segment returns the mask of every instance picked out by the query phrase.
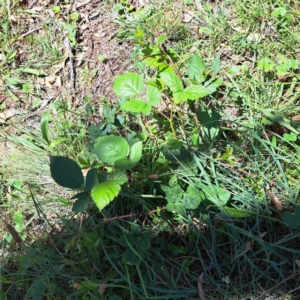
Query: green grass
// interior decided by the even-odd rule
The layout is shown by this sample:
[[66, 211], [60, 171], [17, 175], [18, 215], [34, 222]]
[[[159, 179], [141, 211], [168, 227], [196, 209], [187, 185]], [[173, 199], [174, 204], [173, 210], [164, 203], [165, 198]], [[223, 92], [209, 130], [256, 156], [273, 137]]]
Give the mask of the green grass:
[[[204, 294], [207, 299], [299, 299], [299, 227], [286, 218], [298, 205], [300, 193], [300, 155], [299, 122], [291, 120], [299, 112], [299, 29], [300, 7], [298, 1], [266, 1], [220, 1], [219, 2], [171, 1], [154, 1], [136, 10], [128, 4], [105, 3], [106, 10], [117, 29], [110, 37], [121, 43], [133, 43], [140, 31], [144, 31], [143, 42], [153, 45], [159, 36], [166, 34], [168, 38], [164, 44], [169, 54], [174, 53], [176, 66], [186, 84], [190, 84], [187, 74], [189, 61], [195, 52], [201, 56], [208, 70], [207, 80], [214, 75], [212, 65], [216, 55], [220, 55], [220, 70], [218, 75], [225, 79], [216, 92], [198, 101], [198, 108], [187, 114], [178, 109], [167, 91], [164, 95], [167, 109], [154, 108], [147, 116], [121, 112], [118, 103], [108, 105], [111, 100], [99, 95], [99, 102], [92, 100], [93, 95], [83, 95], [79, 106], [74, 108], [69, 85], [46, 110], [50, 113], [49, 124], [45, 116], [41, 120], [42, 130], [31, 127], [19, 116], [1, 123], [1, 142], [12, 143], [11, 149], [0, 162], [0, 195], [3, 221], [14, 226], [25, 241], [17, 245], [6, 229], [1, 235], [1, 299], [199, 299]], [[43, 70], [48, 76], [64, 59], [63, 42], [52, 20], [82, 27], [82, 22], [69, 16], [63, 22], [58, 14], [39, 31], [18, 40], [19, 36], [30, 28], [30, 24], [21, 25], [21, 18], [30, 14], [17, 5], [9, 7], [6, 1], [0, 11], [2, 19], [12, 13], [17, 22], [2, 21], [0, 41], [5, 58], [16, 49], [17, 53], [6, 61], [1, 57], [1, 94], [10, 99], [0, 104], [2, 109], [17, 107], [23, 110], [27, 101], [33, 101], [27, 110], [34, 110], [51, 90], [41, 88], [42, 77], [15, 70], [21, 68]], [[130, 134], [136, 138], [148, 135], [143, 142], [143, 157], [135, 168], [126, 172], [129, 179], [117, 197], [100, 212], [92, 202], [85, 211], [78, 213], [71, 212], [73, 192], [54, 183], [49, 170], [49, 155], [65, 156], [74, 160], [83, 168], [91, 167], [102, 171], [110, 168], [101, 163], [92, 151], [95, 140], [100, 134], [112, 134], [125, 137]], [[209, 187], [220, 198], [230, 192], [230, 200], [219, 206], [209, 196], [195, 209], [188, 209], [186, 215], [171, 212], [167, 205], [172, 197], [177, 197], [175, 209], [181, 198], [180, 191], [187, 195], [194, 186]], [[139, 51], [143, 44], [137, 46], [128, 71], [141, 73], [147, 83], [160, 73], [142, 64], [144, 57]], [[91, 85], [95, 70], [76, 66], [77, 83]], [[192, 114], [198, 110], [202, 112], [199, 128]], [[194, 16], [188, 23], [181, 22], [187, 12]], [[204, 119], [209, 117], [212, 109], [216, 114], [210, 119], [212, 125], [205, 124]], [[73, 46], [74, 53], [82, 51], [81, 45], [76, 42]], [[189, 150], [185, 152], [175, 146], [179, 141]], [[7, 77], [21, 80], [21, 84], [8, 82]], [[18, 221], [15, 212], [21, 212], [22, 220]], [[45, 12], [34, 12], [37, 17], [43, 17]], [[38, 53], [38, 62], [34, 53]]]

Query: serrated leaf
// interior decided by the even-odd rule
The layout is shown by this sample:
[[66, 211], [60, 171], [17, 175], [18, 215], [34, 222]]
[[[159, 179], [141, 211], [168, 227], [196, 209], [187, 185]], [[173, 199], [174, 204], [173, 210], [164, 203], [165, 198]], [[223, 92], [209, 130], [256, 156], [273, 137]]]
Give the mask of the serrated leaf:
[[130, 151], [130, 156], [129, 156], [132, 161], [135, 162], [139, 162], [140, 158], [141, 160], [142, 154], [142, 142], [138, 142], [134, 144], [133, 144]]
[[121, 98], [135, 96], [142, 93], [144, 89], [144, 81], [142, 77], [142, 76], [136, 73], [129, 73], [120, 76], [115, 80], [114, 85], [114, 91], [117, 96]]
[[160, 102], [161, 98], [161, 94], [159, 90], [155, 87], [151, 85], [147, 85], [146, 91], [146, 95], [148, 102], [151, 106], [155, 106]]
[[175, 73], [176, 72], [162, 72], [161, 74], [160, 72], [160, 77], [164, 82], [170, 89], [173, 93], [177, 93], [183, 90], [183, 87], [182, 83], [179, 78]]
[[202, 75], [206, 72], [206, 68], [203, 61], [199, 55], [195, 54], [192, 57], [188, 67], [188, 74], [191, 80], [194, 80], [199, 83], [203, 81], [204, 80], [204, 76]]
[[88, 192], [91, 192], [92, 188], [99, 183], [98, 175], [96, 170], [94, 169], [90, 169], [87, 174], [85, 184], [86, 188]]
[[51, 175], [55, 181], [55, 182], [64, 187], [74, 189], [79, 189], [84, 183], [84, 178], [80, 168], [77, 163], [69, 158], [60, 156], [50, 156], [50, 165]]
[[93, 188], [91, 193], [93, 200], [95, 203], [98, 209], [101, 210], [107, 206], [119, 193], [121, 189], [121, 186], [117, 183], [110, 181], [105, 181], [107, 182], [100, 183], [94, 187]]
[[142, 100], [136, 99], [132, 99], [134, 100], [128, 100], [122, 103], [122, 104], [120, 107], [120, 109], [127, 112], [136, 113], [146, 113], [150, 112], [152, 107], [149, 104]]
[[101, 161], [105, 163], [111, 164], [120, 159], [127, 157], [129, 153], [129, 147], [128, 143], [124, 138], [112, 135], [108, 135], [110, 136], [106, 136], [100, 137], [98, 138], [94, 147], [95, 147], [95, 152]]
[[77, 199], [74, 203], [72, 207], [72, 211], [77, 213], [86, 211], [88, 209], [91, 199], [87, 192], [81, 192], [83, 193], [79, 193], [72, 197], [72, 199]]

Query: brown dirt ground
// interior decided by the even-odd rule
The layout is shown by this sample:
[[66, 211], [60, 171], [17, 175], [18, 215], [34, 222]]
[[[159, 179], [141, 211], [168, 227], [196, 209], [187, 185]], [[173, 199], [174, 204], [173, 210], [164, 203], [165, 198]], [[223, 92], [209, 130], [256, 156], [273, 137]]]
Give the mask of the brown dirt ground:
[[[40, 106], [33, 107], [30, 97], [14, 90], [14, 94], [18, 97], [19, 101], [9, 96], [0, 84], [0, 104], [5, 103], [6, 107], [1, 113], [0, 128], [0, 175], [8, 177], [7, 169], [13, 155], [30, 157], [31, 153], [19, 148], [7, 139], [7, 134], [21, 135], [18, 128], [30, 130], [34, 129], [39, 130], [41, 116], [49, 110], [49, 104], [58, 99], [72, 101], [74, 107], [82, 106], [84, 97], [89, 96], [94, 104], [105, 98], [110, 104], [116, 100], [113, 90], [113, 82], [117, 75], [122, 73], [129, 67], [131, 62], [129, 55], [133, 50], [133, 46], [125, 43], [118, 43], [112, 38], [118, 29], [110, 20], [111, 7], [106, 6], [104, 1], [95, 1], [75, 1], [78, 8], [76, 9], [80, 17], [76, 39], [78, 44], [73, 52], [73, 65], [75, 76], [75, 92], [71, 90], [70, 70], [68, 64], [68, 58], [46, 70], [46, 78], [34, 78], [36, 84], [41, 87], [40, 96], [42, 101]], [[18, 51], [17, 67], [21, 67], [32, 54], [30, 45], [21, 39], [15, 46]], [[22, 2], [23, 9], [32, 9], [46, 15], [49, 7], [45, 6], [43, 1], [34, 1], [30, 3]], [[34, 19], [22, 20], [25, 33], [41, 25], [41, 20]], [[54, 28], [55, 40], [63, 40], [62, 32]], [[45, 31], [42, 27], [38, 30], [34, 30], [32, 34], [43, 37], [45, 35]], [[9, 190], [5, 187], [0, 198], [9, 197]], [[18, 170], [11, 167], [10, 176], [17, 176]], [[101, 54], [106, 58], [102, 61], [97, 60]], [[61, 51], [67, 54], [63, 43]], [[51, 187], [54, 181], [48, 176]], [[19, 24], [17, 20], [14, 24], [16, 28]], [[1, 233], [4, 229], [0, 227], [0, 239]], [[1, 219], [6, 218], [2, 213]], [[45, 162], [49, 157], [45, 156]]]

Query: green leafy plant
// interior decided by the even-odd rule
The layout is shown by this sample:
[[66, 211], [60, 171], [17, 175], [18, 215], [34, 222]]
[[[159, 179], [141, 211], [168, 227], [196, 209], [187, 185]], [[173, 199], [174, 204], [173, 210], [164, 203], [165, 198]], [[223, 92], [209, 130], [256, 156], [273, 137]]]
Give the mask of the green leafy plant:
[[279, 55], [279, 64], [272, 60], [268, 57], [264, 57], [259, 60], [258, 63], [257, 67], [259, 70], [263, 70], [265, 72], [276, 72], [277, 77], [283, 77], [288, 75], [290, 76], [294, 76], [293, 72], [298, 69], [298, 61], [294, 59], [288, 59], [284, 56], [283, 55]]
[[133, 225], [130, 232], [126, 233], [117, 240], [118, 243], [127, 248], [122, 256], [122, 261], [127, 264], [132, 265], [138, 266], [142, 262], [144, 254], [151, 246], [150, 241], [151, 235], [152, 237], [152, 232], [149, 230], [142, 231], [141, 229]]
[[[135, 54], [140, 56], [141, 61], [139, 66], [142, 70], [145, 66], [156, 69], [154, 75], [149, 79], [145, 80], [140, 74], [132, 73], [121, 75], [114, 81], [114, 90], [117, 96], [121, 98], [120, 105], [120, 109], [126, 112], [144, 114], [156, 111], [161, 112], [161, 105], [162, 99], [167, 99], [171, 102], [169, 117], [163, 114], [169, 125], [172, 131], [173, 136], [177, 137], [174, 120], [175, 114], [179, 116], [179, 122], [181, 129], [185, 132], [184, 118], [182, 108], [186, 103], [192, 107], [191, 102], [204, 98], [215, 93], [222, 84], [223, 78], [217, 77], [220, 70], [220, 58], [217, 54], [210, 69], [206, 68], [204, 62], [198, 54], [194, 54], [191, 58], [188, 67], [187, 74], [182, 75], [176, 66], [177, 56], [172, 48], [167, 49], [165, 42], [167, 38], [166, 34], [157, 38], [156, 44], [150, 45], [143, 41], [143, 32], [140, 33], [136, 42], [138, 46]], [[204, 109], [198, 117], [202, 120], [205, 116], [206, 110], [204, 105], [202, 105]], [[204, 132], [210, 136], [210, 140], [214, 139], [210, 133]], [[197, 119], [195, 126], [200, 127]], [[188, 112], [193, 114], [193, 110]], [[209, 117], [215, 119], [214, 117]]]
[[[185, 216], [188, 210], [193, 210], [197, 209], [200, 205], [203, 200], [218, 208], [222, 206], [224, 207], [231, 197], [231, 193], [221, 187], [212, 184], [208, 185], [203, 184], [197, 177], [193, 177], [193, 181], [184, 190], [182, 187], [183, 182], [179, 181], [176, 175], [173, 175], [169, 181], [169, 186], [161, 185], [161, 187], [166, 194], [166, 199], [168, 203], [166, 207], [168, 211], [174, 212], [183, 216]], [[190, 164], [187, 168], [191, 168]], [[193, 175], [196, 176], [195, 172]]]
[[121, 189], [121, 185], [127, 182], [128, 178], [124, 170], [134, 168], [142, 156], [142, 141], [136, 141], [130, 145], [124, 138], [112, 135], [100, 137], [96, 141], [94, 151], [103, 167], [110, 171], [99, 171], [93, 168], [89, 170], [85, 179], [78, 164], [74, 161], [66, 157], [58, 156], [50, 156], [50, 164], [51, 174], [55, 181], [60, 185], [67, 188], [81, 190], [81, 192], [72, 197], [78, 200], [73, 204], [73, 211], [77, 212], [86, 210], [92, 198], [94, 202], [100, 211], [113, 200], [119, 193]]

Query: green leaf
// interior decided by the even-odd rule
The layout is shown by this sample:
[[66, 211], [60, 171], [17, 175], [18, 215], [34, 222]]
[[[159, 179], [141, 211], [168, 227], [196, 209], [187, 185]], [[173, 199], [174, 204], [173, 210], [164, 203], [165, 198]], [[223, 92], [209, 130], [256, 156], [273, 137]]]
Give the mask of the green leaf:
[[151, 85], [147, 85], [146, 90], [146, 96], [148, 100], [148, 102], [151, 106], [155, 106], [160, 102], [161, 98], [161, 94], [159, 90], [155, 87]]
[[184, 91], [176, 93], [176, 95], [175, 95], [178, 99], [183, 101], [192, 100], [196, 100], [204, 97], [212, 93], [205, 87], [202, 85], [189, 85]]
[[206, 72], [206, 68], [203, 61], [199, 55], [195, 54], [192, 57], [188, 67], [188, 74], [191, 80], [194, 80], [199, 83], [203, 81], [204, 81], [205, 77], [202, 75]]
[[30, 74], [39, 76], [43, 76], [46, 74], [42, 71], [36, 70], [37, 69], [27, 68], [20, 68], [15, 70], [18, 72], [21, 72]]
[[193, 186], [191, 185], [189, 185], [186, 192], [183, 196], [183, 203], [186, 209], [197, 209], [200, 204], [200, 203], [202, 200], [201, 196], [199, 194], [199, 190]]
[[297, 69], [298, 67], [298, 60], [292, 59], [290, 60], [288, 60], [286, 64], [286, 68], [291, 69]]
[[23, 230], [24, 226], [24, 222], [22, 213], [20, 211], [16, 211], [13, 215], [13, 217], [12, 218], [15, 223], [15, 228], [17, 232], [21, 232]]
[[169, 149], [174, 149], [172, 150], [183, 148], [181, 147], [185, 144], [183, 142], [176, 139], [169, 138], [166, 144], [167, 145]]
[[124, 158], [124, 159], [117, 160], [114, 164], [117, 169], [126, 170], [126, 169], [130, 169], [134, 168], [137, 164], [138, 163], [133, 161], [126, 159], [128, 158]]
[[107, 177], [108, 182], [109, 181], [112, 181], [121, 185], [127, 182], [128, 180], [128, 178], [125, 172], [119, 170], [112, 173], [109, 173]]
[[162, 72], [161, 74], [160, 72], [160, 77], [164, 82], [170, 89], [173, 93], [177, 93], [183, 90], [183, 86], [178, 76], [173, 72]]
[[212, 64], [212, 69], [215, 75], [216, 74], [219, 72], [220, 68], [220, 56], [221, 55], [217, 54], [214, 59], [213, 63]]
[[124, 253], [122, 259], [122, 261], [126, 264], [138, 266], [142, 262], [142, 258], [136, 254], [136, 253], [131, 250], [131, 248], [128, 248]]
[[253, 216], [253, 214], [247, 210], [240, 209], [228, 207], [224, 207], [224, 209], [230, 217], [235, 218], [244, 218]]
[[136, 32], [134, 35], [136, 36], [134, 37], [141, 38], [144, 36], [144, 30], [141, 29], [139, 25], [138, 26]]
[[299, 221], [298, 223], [299, 216], [296, 217], [295, 215], [290, 212], [286, 211], [285, 213], [284, 211], [282, 218], [283, 216], [283, 221], [292, 229], [297, 229], [299, 226]]
[[[3, 300], [7, 300], [7, 298], [4, 292], [0, 290], [0, 299]], [[1, 276], [0, 277], [0, 281], [3, 283], [14, 283], [12, 282], [7, 282], [1, 280], [5, 277]]]
[[33, 143], [23, 138], [16, 136], [10, 135], [8, 134], [9, 137], [14, 141], [21, 144], [26, 147], [30, 149], [31, 151], [35, 151], [34, 150], [38, 152], [44, 151], [45, 150], [37, 146]]
[[283, 138], [287, 141], [296, 141], [298, 137], [298, 135], [292, 132], [293, 133], [287, 134], [286, 132], [283, 136]]
[[284, 17], [287, 13], [287, 11], [285, 7], [278, 7], [274, 9], [272, 13], [275, 17]]
[[88, 209], [91, 199], [88, 193], [84, 192], [80, 193], [79, 193], [72, 197], [72, 199], [77, 199], [74, 203], [72, 207], [72, 211], [77, 213], [86, 211]]
[[183, 147], [179, 148], [181, 149], [163, 149], [163, 151], [162, 151], [166, 159], [173, 163], [184, 162], [188, 160], [190, 155], [188, 151]]
[[142, 93], [144, 89], [144, 82], [142, 76], [136, 73], [130, 73], [119, 76], [115, 81], [114, 84], [114, 91], [117, 96], [121, 98], [135, 96]]
[[153, 57], [148, 57], [143, 60], [143, 63], [149, 67], [156, 68], [160, 66], [166, 65], [164, 64], [165, 56], [161, 55], [158, 55]]
[[285, 64], [282, 64], [276, 67], [277, 72], [277, 76], [284, 76], [288, 74], [287, 68]]
[[213, 110], [209, 110], [205, 111], [201, 111], [197, 116], [199, 121], [202, 126], [201, 130], [206, 140], [211, 141], [212, 141], [216, 138], [220, 131], [219, 128], [219, 123], [222, 117], [217, 111]]
[[129, 156], [132, 161], [135, 162], [139, 162], [140, 158], [141, 160], [142, 154], [142, 142], [140, 142], [142, 141], [138, 142], [132, 145], [130, 152], [130, 156]]
[[139, 253], [145, 252], [145, 251], [149, 249], [151, 245], [150, 241], [152, 234], [153, 233], [149, 230], [142, 232], [141, 234], [138, 238], [137, 249]]
[[[2, 276], [0, 276], [0, 281], [1, 283], [12, 284], [15, 282], [13, 281], [8, 279]], [[1, 298], [0, 298], [1, 300], [3, 299]]]
[[51, 144], [49, 146], [50, 149], [53, 149], [54, 148], [59, 144], [70, 139], [67, 138], [59, 138], [51, 142]]
[[159, 36], [157, 39], [156, 44], [159, 45], [161, 44], [168, 39], [168, 36], [166, 35], [161, 35], [163, 36]]
[[118, 183], [111, 181], [107, 181], [105, 182], [99, 183], [98, 185], [93, 188], [91, 193], [93, 200], [100, 211], [108, 205], [119, 193], [121, 189], [121, 187]]
[[127, 112], [138, 113], [146, 113], [150, 112], [152, 107], [144, 101], [142, 100], [136, 99], [132, 99], [134, 100], [128, 100], [122, 103], [122, 104], [120, 107], [120, 109]]
[[5, 76], [4, 78], [6, 82], [10, 85], [19, 85], [23, 84], [23, 81], [17, 78], [13, 77], [9, 77]]
[[77, 163], [69, 158], [60, 156], [50, 156], [50, 165], [51, 175], [55, 181], [55, 182], [64, 187], [74, 189], [79, 189], [84, 183], [84, 178], [80, 168]]
[[201, 184], [199, 186], [201, 189], [204, 195], [202, 197], [204, 196], [204, 200], [206, 199], [217, 205], [217, 206], [224, 205], [229, 201], [231, 194], [230, 192], [226, 190], [221, 187], [213, 185], [208, 186]]
[[7, 61], [9, 61], [15, 57], [17, 53], [17, 50], [13, 50], [7, 55], [6, 60]]
[[42, 116], [41, 121], [41, 126], [40, 124], [42, 135], [44, 139], [47, 143], [49, 146], [51, 143], [49, 137], [49, 133], [48, 124], [52, 117], [50, 113], [51, 112], [47, 112]]
[[129, 153], [129, 144], [124, 138], [112, 135], [108, 135], [108, 136], [99, 137], [94, 147], [95, 147], [95, 151], [100, 160], [104, 163], [106, 163], [111, 164], [120, 159], [127, 157]]
[[174, 185], [176, 186], [170, 187], [168, 188], [166, 192], [166, 200], [170, 203], [178, 203], [180, 202], [182, 197], [184, 193], [184, 192], [181, 188], [179, 184]]
[[275, 65], [268, 57], [264, 57], [258, 61], [257, 68], [260, 70], [264, 70], [265, 72], [272, 71], [274, 69]]
[[[35, 300], [42, 300], [44, 291], [47, 289], [49, 281], [49, 278], [45, 275], [43, 273], [43, 275], [35, 277], [35, 279], [30, 289], [30, 297], [28, 297], [29, 298]], [[23, 297], [26, 299], [27, 297]]]
[[210, 110], [210, 109], [206, 111], [202, 111], [197, 114], [197, 117], [201, 125], [209, 130], [213, 128], [217, 129], [219, 127], [219, 123], [222, 117], [216, 110]]
[[295, 211], [295, 214], [297, 217], [299, 225], [300, 225], [300, 205], [297, 205], [295, 208], [294, 213]]
[[88, 192], [91, 192], [93, 187], [99, 183], [98, 175], [95, 169], [90, 169], [87, 174], [86, 176], [86, 180], [85, 185]]
[[174, 210], [173, 210], [174, 212], [183, 216], [187, 215], [186, 214], [186, 209], [183, 204], [179, 203], [176, 203], [174, 206]]
[[223, 81], [223, 78], [220, 78], [216, 80], [208, 86], [206, 88], [209, 92], [209, 94], [214, 94], [212, 93], [216, 92], [217, 88], [222, 85]]

